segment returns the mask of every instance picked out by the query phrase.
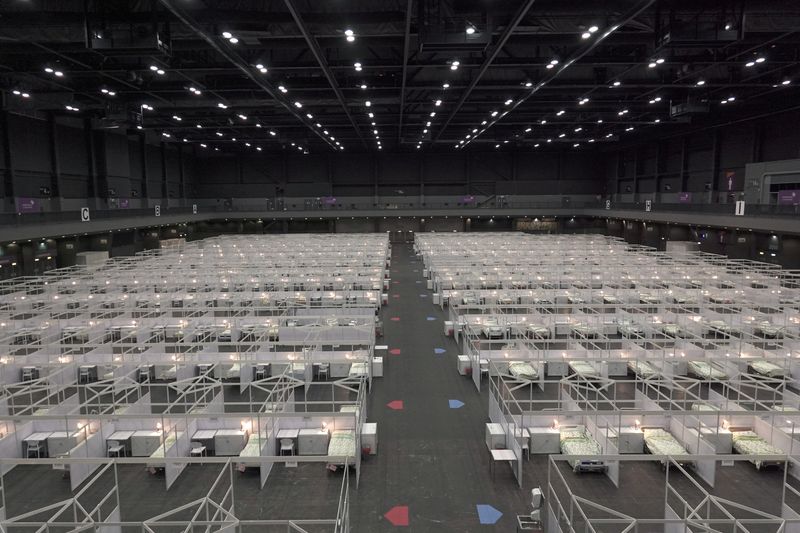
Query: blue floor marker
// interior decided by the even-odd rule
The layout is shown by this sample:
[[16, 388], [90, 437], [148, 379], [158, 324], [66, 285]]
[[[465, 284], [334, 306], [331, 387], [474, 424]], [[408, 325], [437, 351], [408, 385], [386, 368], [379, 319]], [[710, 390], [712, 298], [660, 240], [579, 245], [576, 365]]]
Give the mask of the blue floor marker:
[[493, 507], [494, 506], [483, 504], [476, 505], [480, 523], [483, 524], [494, 524], [501, 518], [503, 513]]
[[456, 409], [460, 408], [464, 406], [464, 402], [455, 399], [451, 399], [447, 401], [449, 402], [449, 407], [452, 409]]
[[429, 316], [425, 318], [427, 319], [425, 320], [430, 321], [435, 321], [437, 317]]
[[420, 294], [419, 297], [422, 298], [426, 298], [429, 296], [426, 294]]
[[417, 284], [421, 284], [422, 282], [422, 280], [416, 280], [415, 283]]
[[446, 353], [446, 349], [440, 348], [436, 347], [438, 348], [434, 348], [434, 352], [436, 355], [440, 355]]

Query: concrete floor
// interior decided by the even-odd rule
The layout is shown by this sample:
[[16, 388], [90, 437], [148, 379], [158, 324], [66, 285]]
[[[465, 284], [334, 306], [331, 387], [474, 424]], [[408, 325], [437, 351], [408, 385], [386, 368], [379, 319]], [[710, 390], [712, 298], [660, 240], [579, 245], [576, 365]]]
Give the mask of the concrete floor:
[[[383, 378], [375, 378], [368, 400], [369, 421], [378, 423], [379, 453], [362, 461], [360, 488], [355, 488], [355, 474], [351, 474], [351, 524], [353, 532], [379, 533], [396, 529], [383, 515], [395, 506], [408, 506], [410, 529], [416, 532], [441, 532], [515, 531], [516, 515], [527, 512], [530, 488], [547, 484], [548, 469], [547, 456], [535, 456], [524, 462], [522, 490], [507, 465], [498, 465], [494, 478], [490, 478], [489, 455], [484, 439], [484, 425], [488, 420], [488, 381], [479, 394], [471, 380], [456, 373], [457, 344], [443, 335], [444, 313], [432, 303], [421, 273], [422, 266], [408, 244], [394, 245], [389, 306], [383, 308], [384, 337], [378, 342], [401, 350], [400, 355], [386, 355]], [[328, 473], [322, 464], [301, 465], [297, 468], [275, 466], [264, 489], [260, 491], [257, 471], [225, 473], [233, 484], [236, 515], [242, 519], [329, 518], [335, 516], [343, 473]], [[640, 518], [663, 518], [663, 472], [657, 462], [625, 463], [621, 469], [619, 490], [602, 474], [574, 474], [565, 463], [558, 464], [566, 481], [577, 494]], [[168, 492], [162, 476], [149, 474], [141, 466], [123, 465], [116, 470], [122, 487], [121, 510], [123, 521], [143, 520], [203, 497], [221, 470], [219, 465], [189, 466]], [[17, 467], [3, 477], [7, 516], [13, 516], [70, 497], [69, 480], [45, 466]], [[771, 512], [779, 512], [782, 471], [757, 472], [748, 462], [718, 469], [715, 494]], [[476, 506], [489, 504], [504, 514], [495, 525], [480, 525]], [[549, 386], [537, 399], [557, 398], [556, 386]], [[236, 392], [226, 387], [226, 400], [248, 401]], [[105, 479], [87, 498], [99, 497], [109, 480]], [[392, 410], [386, 405], [395, 400], [403, 400], [403, 410]], [[452, 410], [447, 400], [460, 400], [464, 406]], [[692, 492], [688, 479], [673, 481]], [[621, 386], [620, 397], [629, 397], [633, 391]], [[443, 348], [447, 352], [436, 356], [434, 348]]]

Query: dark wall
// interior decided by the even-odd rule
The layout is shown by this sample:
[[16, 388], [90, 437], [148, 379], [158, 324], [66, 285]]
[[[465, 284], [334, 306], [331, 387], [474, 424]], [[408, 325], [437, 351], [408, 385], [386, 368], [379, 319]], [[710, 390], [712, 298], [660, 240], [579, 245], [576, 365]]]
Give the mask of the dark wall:
[[[160, 199], [166, 195], [171, 198], [189, 197], [194, 186], [195, 164], [194, 147], [173, 143], [162, 143], [160, 139], [138, 132], [93, 127], [91, 121], [63, 116], [51, 116], [36, 118], [3, 112], [1, 119], [8, 135], [0, 135], [0, 174], [7, 180], [9, 175], [14, 175], [11, 190], [16, 197], [47, 197], [40, 192], [42, 187], [50, 188], [53, 196], [80, 199], [91, 197], [105, 198], [112, 191], [111, 197], [126, 198], [143, 197], [146, 189], [148, 198]], [[5, 153], [8, 149], [11, 155], [10, 165]], [[0, 193], [4, 195], [8, 187], [2, 187]]]
[[788, 113], [783, 115], [762, 120], [704, 129], [686, 135], [670, 137], [632, 145], [609, 153], [604, 164], [608, 193], [705, 192], [708, 184], [713, 190], [727, 192], [730, 177], [733, 192], [743, 190], [746, 163], [800, 158], [800, 129], [796, 128], [800, 113]]
[[269, 198], [282, 191], [284, 196], [420, 196], [475, 194], [479, 195], [544, 194], [599, 194], [602, 190], [603, 169], [596, 164], [597, 154], [515, 153], [497, 151], [485, 153], [449, 152], [426, 153], [280, 154], [257, 156], [206, 156], [199, 161], [197, 189], [198, 196], [206, 198], [235, 197]]

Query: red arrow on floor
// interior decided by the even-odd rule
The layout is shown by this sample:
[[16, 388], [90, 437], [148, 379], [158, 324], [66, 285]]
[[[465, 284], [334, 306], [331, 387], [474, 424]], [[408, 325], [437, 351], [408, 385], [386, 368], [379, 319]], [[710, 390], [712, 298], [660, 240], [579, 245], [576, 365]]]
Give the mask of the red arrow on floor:
[[392, 525], [397, 526], [409, 526], [409, 510], [408, 506], [395, 506], [383, 515]]
[[388, 350], [390, 351], [388, 352], [393, 355], [400, 355], [401, 353], [401, 349], [397, 348], [396, 348]]
[[388, 407], [393, 410], [403, 410], [404, 406], [403, 400], [393, 400], [387, 404], [387, 408]]

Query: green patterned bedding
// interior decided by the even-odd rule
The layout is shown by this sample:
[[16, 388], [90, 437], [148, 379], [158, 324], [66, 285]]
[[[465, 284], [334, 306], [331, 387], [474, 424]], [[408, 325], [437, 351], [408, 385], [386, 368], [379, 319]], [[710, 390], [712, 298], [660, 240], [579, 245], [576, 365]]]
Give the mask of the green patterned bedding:
[[538, 371], [531, 364], [523, 362], [513, 362], [509, 363], [508, 370], [512, 376], [523, 379], [534, 380], [538, 378]]
[[786, 369], [776, 364], [764, 359], [760, 359], [749, 362], [750, 367], [759, 374], [766, 377], [784, 377], [787, 373]]
[[628, 368], [638, 376], [644, 378], [649, 378], [658, 375], [658, 372], [655, 367], [646, 361], [632, 360], [627, 363]]
[[569, 367], [578, 375], [585, 378], [594, 378], [599, 377], [598, 371], [589, 363], [585, 361], [569, 361]]
[[653, 429], [643, 429], [645, 443], [652, 454], [661, 455], [669, 455], [679, 457], [688, 455], [688, 450], [669, 432], [660, 428]]
[[[753, 431], [748, 430], [746, 431], [736, 431], [732, 432], [733, 449], [738, 453], [745, 455], [784, 455], [784, 451], [773, 446], [767, 442]], [[759, 469], [764, 466], [764, 462], [760, 460], [753, 460], [752, 463]]]
[[699, 377], [706, 379], [714, 379], [723, 380], [728, 379], [728, 375], [722, 370], [714, 364], [703, 361], [689, 361], [688, 366], [690, 371]]
[[[584, 428], [576, 429], [571, 428], [560, 431], [560, 447], [561, 453], [565, 455], [588, 456], [602, 455], [602, 449], [598, 442], [588, 435]], [[584, 459], [575, 459], [570, 461], [571, 466], [576, 470]]]

